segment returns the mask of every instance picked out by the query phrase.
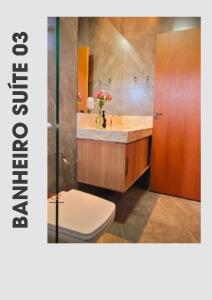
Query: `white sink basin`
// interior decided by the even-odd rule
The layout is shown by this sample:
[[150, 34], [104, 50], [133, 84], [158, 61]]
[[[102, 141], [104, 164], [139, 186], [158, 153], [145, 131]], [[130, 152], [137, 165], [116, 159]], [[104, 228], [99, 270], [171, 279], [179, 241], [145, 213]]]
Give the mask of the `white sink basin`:
[[152, 135], [152, 128], [150, 127], [145, 126], [141, 125], [140, 126], [136, 125], [128, 126], [130, 125], [118, 125], [110, 128], [102, 129], [97, 129], [94, 127], [78, 128], [77, 131], [77, 138], [82, 139], [89, 139], [94, 140], [109, 141], [114, 142], [127, 143]]
[[106, 128], [106, 130], [118, 130], [125, 131], [136, 130], [140, 129], [142, 125], [117, 125], [110, 127]]

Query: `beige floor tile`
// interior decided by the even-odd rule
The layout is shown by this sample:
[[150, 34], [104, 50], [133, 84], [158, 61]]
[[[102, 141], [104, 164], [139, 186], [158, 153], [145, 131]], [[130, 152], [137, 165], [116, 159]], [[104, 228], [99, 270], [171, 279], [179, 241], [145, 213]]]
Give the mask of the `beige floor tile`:
[[162, 223], [150, 220], [146, 226], [143, 233], [140, 238], [139, 242], [142, 243], [198, 243], [198, 242], [190, 232], [181, 230], [179, 228], [175, 227]]
[[140, 242], [147, 243], [199, 243], [201, 239], [201, 223], [200, 212], [201, 206], [200, 202], [193, 201], [189, 200], [161, 194], [145, 227], [143, 233], [140, 238]]
[[98, 243], [128, 243], [128, 241], [119, 237], [115, 235], [113, 235], [109, 233], [105, 233], [97, 242]]
[[186, 230], [187, 230], [198, 240], [200, 240], [201, 230], [201, 205], [199, 202], [181, 199], [177, 199], [179, 200], [176, 200], [176, 206], [180, 207], [183, 216], [185, 220], [185, 224]]
[[176, 227], [180, 230], [189, 231], [193, 234], [196, 239], [200, 239], [200, 203], [194, 201], [183, 199], [178, 198], [165, 195], [161, 195], [151, 215], [149, 220], [162, 223], [171, 226]]
[[[148, 220], [138, 242], [143, 243], [200, 243], [201, 239], [201, 220], [200, 216], [201, 212], [201, 203], [194, 201], [162, 194], [158, 195], [158, 199]], [[116, 235], [109, 233], [105, 233], [96, 243], [130, 243], [130, 242]], [[132, 228], [127, 228], [126, 226], [125, 230], [132, 230]], [[123, 210], [127, 209], [124, 205], [122, 208]], [[132, 218], [131, 214], [128, 218]], [[134, 226], [138, 226], [135, 223]]]

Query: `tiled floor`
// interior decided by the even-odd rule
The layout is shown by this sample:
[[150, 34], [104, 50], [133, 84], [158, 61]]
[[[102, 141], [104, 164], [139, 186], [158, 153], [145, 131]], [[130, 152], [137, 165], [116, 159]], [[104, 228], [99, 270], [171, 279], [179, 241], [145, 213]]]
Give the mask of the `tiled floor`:
[[[159, 194], [153, 193], [146, 191], [139, 194], [139, 189], [134, 187], [125, 197], [127, 197], [128, 201], [133, 200], [132, 194], [135, 195], [140, 200], [135, 203], [133, 208], [126, 218], [121, 217], [121, 220], [116, 219], [110, 230], [101, 237], [98, 241], [98, 243], [130, 243], [134, 242], [141, 243], [200, 243], [200, 203], [195, 201]], [[118, 206], [118, 219], [124, 212], [124, 199], [121, 205]], [[147, 214], [147, 219], [142, 214], [142, 213]], [[135, 230], [136, 235], [132, 235], [133, 230]], [[140, 229], [140, 235], [138, 238], [138, 232]], [[131, 192], [131, 200], [129, 196]], [[126, 211], [130, 211], [126, 207]]]

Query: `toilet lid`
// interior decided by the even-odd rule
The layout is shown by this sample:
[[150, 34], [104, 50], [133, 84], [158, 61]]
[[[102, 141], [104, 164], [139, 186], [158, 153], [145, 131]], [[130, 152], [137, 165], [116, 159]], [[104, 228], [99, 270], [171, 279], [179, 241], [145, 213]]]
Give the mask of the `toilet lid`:
[[[109, 201], [104, 199], [87, 193], [73, 189], [67, 192], [60, 192], [59, 202], [65, 202], [59, 204], [59, 232], [68, 235], [74, 236], [78, 238], [85, 239], [91, 238], [91, 237], [96, 235], [107, 223], [111, 221], [111, 218], [114, 218], [115, 212], [115, 204]], [[51, 230], [55, 230], [55, 204], [49, 202], [48, 206], [48, 224]], [[50, 198], [48, 202], [52, 201]]]

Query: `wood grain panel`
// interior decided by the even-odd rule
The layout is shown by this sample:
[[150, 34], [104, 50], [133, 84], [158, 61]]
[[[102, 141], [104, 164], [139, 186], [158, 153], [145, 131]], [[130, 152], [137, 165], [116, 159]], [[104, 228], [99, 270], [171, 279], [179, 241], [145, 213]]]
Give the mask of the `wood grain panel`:
[[164, 115], [154, 119], [153, 126], [151, 173], [151, 189], [155, 191], [172, 195], [179, 196], [196, 200], [200, 200], [200, 30], [198, 28], [189, 30], [159, 34], [157, 41], [156, 68], [156, 85], [155, 92], [154, 113], [159, 112]]
[[126, 144], [120, 143], [109, 142], [101, 141], [78, 139], [78, 155], [77, 180], [81, 182], [118, 191], [123, 191], [124, 187], [125, 160], [126, 148]]
[[77, 181], [96, 186], [121, 192], [125, 192], [148, 168], [148, 137], [128, 144], [122, 143], [99, 141], [84, 139], [78, 139], [78, 151], [77, 174]]
[[147, 163], [148, 157], [148, 138], [144, 138], [131, 143], [127, 144], [126, 149], [126, 158], [128, 162], [128, 166], [127, 167], [128, 171], [125, 180], [125, 186], [126, 188], [130, 186], [134, 182], [143, 174], [144, 170], [146, 171], [147, 166], [148, 162]]
[[89, 47], [81, 47], [79, 48], [78, 49], [78, 91], [80, 94], [83, 100], [78, 103], [78, 112], [83, 111], [83, 112], [87, 112], [87, 108], [88, 88], [88, 84], [89, 64]]

